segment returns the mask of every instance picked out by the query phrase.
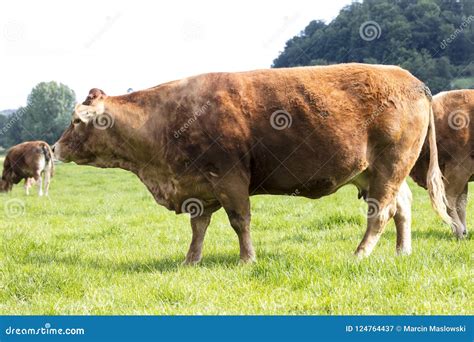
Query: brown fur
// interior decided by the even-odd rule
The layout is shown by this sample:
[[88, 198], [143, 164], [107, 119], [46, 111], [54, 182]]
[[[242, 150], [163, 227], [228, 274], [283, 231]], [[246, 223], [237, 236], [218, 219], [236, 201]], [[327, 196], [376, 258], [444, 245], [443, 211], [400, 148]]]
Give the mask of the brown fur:
[[[239, 238], [242, 261], [255, 259], [249, 231], [250, 215], [249, 196], [259, 194], [293, 194], [313, 198], [329, 195], [345, 184], [355, 184], [367, 198], [376, 200], [378, 214], [368, 218], [367, 232], [357, 251], [358, 255], [369, 255], [386, 223], [396, 212], [396, 197], [402, 183], [415, 163], [426, 135], [429, 123], [430, 99], [423, 84], [404, 69], [390, 66], [371, 66], [360, 63], [330, 66], [264, 70], [236, 73], [215, 73], [196, 76], [121, 96], [108, 96], [95, 88], [73, 116], [73, 122], [56, 144], [57, 157], [62, 160], [101, 167], [118, 167], [134, 172], [147, 187], [158, 203], [177, 213], [183, 212], [183, 203], [190, 198], [198, 199], [203, 207], [202, 215], [191, 218], [193, 239], [185, 262], [194, 263], [200, 261], [202, 242], [212, 213], [223, 206], [231, 223]], [[283, 110], [291, 115], [291, 126], [277, 131], [271, 124], [272, 113]], [[91, 113], [96, 116], [108, 115], [114, 119], [113, 126], [105, 130], [95, 129]]]
[[[453, 222], [452, 227], [455, 234], [459, 237], [467, 236], [467, 229], [465, 215], [467, 196], [468, 182], [474, 179], [474, 90], [456, 90], [437, 94], [433, 99], [433, 108], [437, 135], [438, 155], [440, 167], [445, 178], [446, 191], [450, 205], [448, 212]], [[427, 167], [431, 150], [426, 141], [421, 153], [411, 173], [412, 177], [418, 185], [426, 188], [426, 181]]]
[[38, 168], [40, 158], [45, 158], [46, 162], [46, 167], [50, 162], [50, 178], [54, 175], [53, 153], [49, 145], [43, 141], [28, 141], [14, 146], [9, 149], [5, 158], [1, 182], [0, 187], [0, 191], [6, 192], [11, 190], [14, 184], [18, 184], [21, 180], [25, 179], [25, 184], [31, 184], [31, 180], [27, 179], [32, 178], [37, 182], [43, 171]]

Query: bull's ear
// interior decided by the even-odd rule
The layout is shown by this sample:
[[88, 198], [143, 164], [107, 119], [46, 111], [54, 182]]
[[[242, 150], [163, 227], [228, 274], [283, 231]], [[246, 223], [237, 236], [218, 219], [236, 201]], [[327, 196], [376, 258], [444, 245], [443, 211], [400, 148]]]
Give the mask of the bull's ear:
[[74, 117], [75, 117], [79, 118], [82, 122], [86, 123], [88, 122], [95, 117], [104, 113], [105, 109], [103, 102], [99, 102], [98, 104], [92, 105], [77, 104], [75, 108]]

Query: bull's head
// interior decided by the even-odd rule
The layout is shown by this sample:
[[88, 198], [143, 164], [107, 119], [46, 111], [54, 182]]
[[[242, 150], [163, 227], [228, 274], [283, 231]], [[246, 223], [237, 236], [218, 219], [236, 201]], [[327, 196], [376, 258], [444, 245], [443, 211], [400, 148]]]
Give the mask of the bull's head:
[[90, 92], [86, 100], [81, 104], [76, 105], [69, 127], [65, 130], [60, 138], [53, 147], [54, 154], [57, 159], [67, 162], [73, 161], [79, 164], [95, 164], [106, 155], [110, 153], [111, 135], [109, 131], [114, 123], [114, 119], [111, 113], [107, 113], [105, 103], [107, 96], [102, 90], [93, 88]]

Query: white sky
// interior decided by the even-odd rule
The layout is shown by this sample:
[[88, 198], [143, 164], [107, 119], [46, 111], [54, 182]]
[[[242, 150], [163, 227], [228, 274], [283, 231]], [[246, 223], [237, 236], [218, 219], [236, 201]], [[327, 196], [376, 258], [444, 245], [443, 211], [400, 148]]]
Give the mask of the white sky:
[[43, 81], [59, 81], [75, 90], [78, 102], [85, 98], [90, 88], [98, 87], [110, 95], [124, 94], [129, 87], [137, 90], [150, 87], [168, 81], [206, 72], [217, 71], [236, 71], [268, 68], [284, 47], [286, 41], [301, 31], [312, 19], [321, 19], [328, 22], [335, 18], [343, 6], [350, 4], [352, 0], [333, 0], [327, 1], [305, 0], [241, 0], [237, 2], [212, 0], [128, 1], [101, 1], [97, 0], [53, 1], [16, 0], [0, 2], [0, 109], [16, 108], [26, 103], [26, 97], [36, 84]]

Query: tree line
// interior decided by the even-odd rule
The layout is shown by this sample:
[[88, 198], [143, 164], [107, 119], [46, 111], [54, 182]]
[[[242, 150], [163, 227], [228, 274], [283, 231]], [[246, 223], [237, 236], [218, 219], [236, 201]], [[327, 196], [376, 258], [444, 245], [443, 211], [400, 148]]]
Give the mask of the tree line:
[[74, 91], [67, 86], [63, 84], [55, 82], [42, 82], [35, 86], [32, 90], [27, 99], [27, 103], [25, 107], [21, 107], [16, 110], [4, 111], [4, 115], [0, 115], [0, 147], [5, 148], [29, 140], [43, 140], [51, 144], [57, 140], [70, 121], [71, 116], [76, 100]]
[[311, 65], [321, 65], [352, 62], [358, 62], [376, 64], [391, 64], [398, 65], [409, 70], [428, 85], [434, 93], [455, 88], [474, 88], [474, 0], [366, 0], [362, 2], [355, 2], [343, 8], [335, 19], [328, 24], [318, 20], [311, 21], [301, 33], [287, 41], [285, 48], [274, 61], [272, 66], [276, 68]]

